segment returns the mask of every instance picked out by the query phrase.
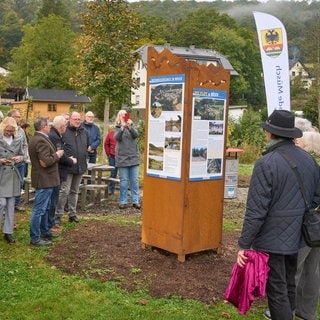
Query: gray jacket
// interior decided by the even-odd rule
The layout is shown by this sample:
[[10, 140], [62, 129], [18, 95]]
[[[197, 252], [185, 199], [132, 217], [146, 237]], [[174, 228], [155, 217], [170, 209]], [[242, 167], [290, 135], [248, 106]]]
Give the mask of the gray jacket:
[[[20, 182], [21, 180], [20, 175], [16, 167], [13, 162], [11, 165], [6, 165], [0, 164], [0, 197], [12, 197], [20, 195]], [[14, 156], [19, 155], [22, 160], [24, 155], [23, 152], [22, 143], [22, 139], [19, 135], [15, 135], [13, 141], [10, 146], [3, 140], [3, 136], [0, 134], [0, 158], [10, 159]]]
[[140, 155], [137, 142], [138, 132], [134, 125], [131, 126], [131, 128], [125, 127], [124, 130], [121, 130], [121, 126], [117, 125], [114, 130], [114, 137], [117, 141], [116, 148], [116, 152], [115, 157], [116, 167], [128, 167], [138, 165], [140, 164]]
[[316, 203], [320, 203], [320, 174], [319, 167], [313, 158], [307, 152], [296, 146], [290, 139], [279, 143], [270, 148], [265, 155], [256, 162], [253, 172], [249, 189], [247, 201], [245, 218], [241, 235], [238, 242], [241, 249], [247, 249], [251, 248], [261, 251], [269, 253], [288, 255], [297, 253], [302, 239], [301, 229], [303, 216], [305, 209], [305, 205], [296, 176], [288, 163], [278, 151], [277, 153], [277, 148], [282, 148], [294, 158], [304, 182], [304, 186], [310, 205], [315, 206]]

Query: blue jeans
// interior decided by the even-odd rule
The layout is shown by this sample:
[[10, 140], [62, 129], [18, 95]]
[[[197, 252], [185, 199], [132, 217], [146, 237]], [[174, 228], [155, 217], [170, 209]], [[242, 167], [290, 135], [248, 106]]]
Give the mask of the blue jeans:
[[35, 199], [30, 221], [30, 234], [31, 242], [35, 242], [39, 240], [41, 235], [48, 235], [50, 232], [48, 226], [48, 209], [50, 205], [52, 192], [53, 192], [53, 187], [47, 188], [36, 189], [35, 194]]
[[128, 190], [129, 182], [130, 180], [131, 200], [133, 204], [138, 204], [139, 202], [139, 165], [135, 165], [137, 166], [123, 167], [119, 167], [120, 181], [120, 204], [127, 204], [128, 202], [127, 198], [128, 196]]
[[[118, 171], [117, 167], [115, 167], [115, 158], [110, 156], [108, 158], [108, 162], [110, 166], [113, 166], [116, 168], [110, 172], [110, 178], [116, 178], [117, 176], [117, 171]], [[109, 189], [111, 193], [114, 193], [115, 189], [115, 187], [116, 183], [111, 181], [109, 184]]]
[[97, 154], [96, 150], [94, 153], [88, 153], [88, 162], [91, 163], [96, 163]]
[[58, 203], [59, 197], [60, 185], [58, 186], [53, 187], [53, 192], [52, 190], [50, 205], [48, 208], [48, 213], [47, 211], [48, 219], [48, 229], [51, 229], [55, 224], [55, 214]]
[[[22, 191], [24, 185], [25, 169], [25, 162], [23, 161], [21, 162], [16, 164], [16, 168], [18, 169], [20, 176], [20, 185]], [[17, 205], [19, 204], [21, 200], [21, 196], [20, 195], [15, 197], [15, 205]]]

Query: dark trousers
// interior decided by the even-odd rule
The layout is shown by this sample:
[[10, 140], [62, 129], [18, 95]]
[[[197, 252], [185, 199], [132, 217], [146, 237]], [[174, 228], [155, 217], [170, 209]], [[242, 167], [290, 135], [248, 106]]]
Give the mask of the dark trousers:
[[268, 303], [272, 320], [293, 320], [293, 313], [295, 309], [295, 275], [297, 268], [297, 254], [289, 255], [269, 254], [269, 260], [268, 262], [270, 269], [268, 276], [267, 289]]

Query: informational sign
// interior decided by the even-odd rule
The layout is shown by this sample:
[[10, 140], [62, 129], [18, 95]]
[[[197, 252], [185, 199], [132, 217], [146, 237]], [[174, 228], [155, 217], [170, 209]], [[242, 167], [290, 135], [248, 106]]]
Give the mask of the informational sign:
[[181, 180], [182, 143], [183, 137], [184, 96], [185, 78], [185, 74], [176, 74], [178, 75], [156, 76], [149, 77], [149, 105], [147, 155], [146, 171], [148, 176], [154, 176], [167, 179]]
[[220, 90], [214, 90], [194, 88], [193, 93], [192, 118], [191, 139], [190, 162], [190, 167], [189, 180], [193, 181], [213, 179], [222, 179], [223, 168], [225, 124], [226, 102], [227, 92]]

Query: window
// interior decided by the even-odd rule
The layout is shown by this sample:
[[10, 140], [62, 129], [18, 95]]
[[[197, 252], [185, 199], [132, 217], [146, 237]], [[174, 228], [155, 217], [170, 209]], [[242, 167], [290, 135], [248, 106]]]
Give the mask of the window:
[[48, 112], [56, 112], [57, 110], [57, 105], [55, 104], [48, 104]]
[[136, 95], [135, 98], [136, 102], [134, 102], [138, 105], [140, 102], [140, 95]]

